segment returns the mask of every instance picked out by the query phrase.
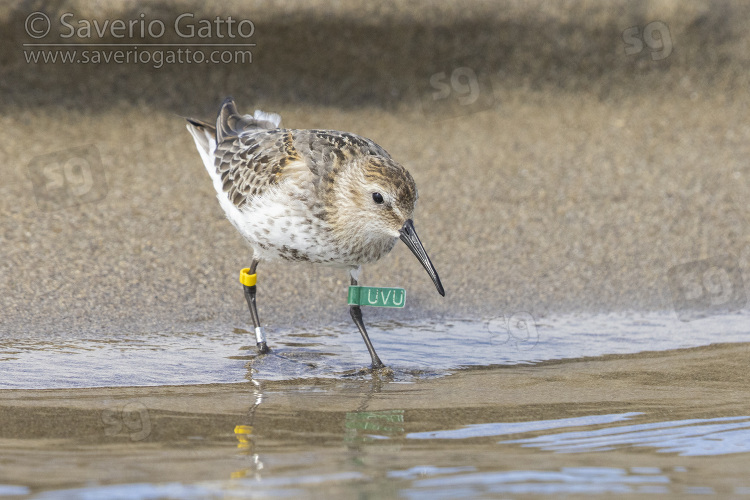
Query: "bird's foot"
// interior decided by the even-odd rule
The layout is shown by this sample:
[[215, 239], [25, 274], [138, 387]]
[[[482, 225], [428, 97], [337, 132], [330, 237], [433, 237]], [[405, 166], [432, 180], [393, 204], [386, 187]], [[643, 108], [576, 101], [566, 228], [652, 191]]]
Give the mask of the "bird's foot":
[[372, 365], [369, 371], [374, 375], [381, 377], [385, 376], [386, 377], [390, 377], [394, 375], [394, 370], [389, 367], [381, 363], [379, 366]]
[[394, 372], [391, 368], [381, 364], [381, 367], [368, 366], [370, 367], [363, 367], [346, 371], [342, 373], [342, 377], [348, 378], [351, 377], [356, 378], [370, 375], [378, 379], [392, 379]]
[[393, 381], [395, 373], [392, 368], [381, 364], [381, 367], [371, 367], [369, 371], [374, 379], [385, 381]]
[[257, 345], [256, 343], [259, 354], [266, 354], [270, 352], [270, 350], [267, 345], [268, 344], [264, 341], [262, 342], [258, 342]]

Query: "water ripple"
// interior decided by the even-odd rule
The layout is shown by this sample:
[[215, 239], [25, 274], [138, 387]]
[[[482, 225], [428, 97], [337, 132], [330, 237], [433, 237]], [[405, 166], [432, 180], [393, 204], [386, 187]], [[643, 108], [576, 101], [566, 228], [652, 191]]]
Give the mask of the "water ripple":
[[[342, 324], [317, 328], [267, 329], [271, 356], [257, 356], [253, 333], [227, 325], [205, 325], [205, 330], [186, 332], [158, 332], [135, 335], [100, 334], [94, 337], [82, 338], [74, 334], [39, 338], [30, 332], [0, 339], [0, 388], [29, 389], [199, 384], [244, 382], [249, 378], [260, 380], [283, 380], [326, 377], [339, 378], [368, 368], [370, 360], [360, 336], [352, 324]], [[412, 322], [374, 322], [368, 325], [370, 336], [380, 356], [394, 372], [396, 379], [408, 380], [414, 377], [441, 376], [466, 367], [531, 364], [543, 361], [694, 347], [720, 342], [750, 342], [750, 322], [746, 313], [717, 316], [683, 323], [670, 313], [575, 315], [535, 318], [530, 313], [517, 313], [484, 320], [448, 320]]]

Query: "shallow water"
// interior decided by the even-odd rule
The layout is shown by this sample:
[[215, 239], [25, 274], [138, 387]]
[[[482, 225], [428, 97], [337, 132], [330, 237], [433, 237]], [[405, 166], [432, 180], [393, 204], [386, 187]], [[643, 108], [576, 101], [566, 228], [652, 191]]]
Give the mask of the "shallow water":
[[[746, 473], [750, 448], [750, 416], [735, 414], [746, 409], [747, 391], [738, 391], [736, 405], [718, 405], [703, 390], [727, 391], [733, 384], [700, 384], [697, 394], [664, 384], [634, 390], [625, 401], [610, 397], [602, 383], [590, 383], [595, 376], [612, 382], [614, 374], [640, 371], [644, 362], [651, 374], [677, 360], [657, 356], [609, 361], [579, 362], [520, 369], [468, 370], [446, 378], [404, 384], [382, 379], [264, 382], [200, 386], [3, 392], [2, 403], [0, 494], [7, 496], [100, 499], [310, 497], [414, 498], [501, 497], [508, 495], [556, 496], [567, 494], [682, 495], [704, 493], [749, 495], [750, 481]], [[701, 358], [748, 358], [745, 346], [723, 346], [723, 352], [685, 351]], [[655, 398], [667, 389], [673, 397]], [[527, 400], [514, 395], [514, 391], [525, 392]], [[479, 402], [473, 390], [486, 394]], [[593, 388], [593, 398], [583, 395]]]
[[304, 497], [351, 498], [556, 497], [562, 495], [600, 494], [681, 496], [692, 494], [750, 495], [750, 422], [749, 317], [739, 314], [682, 322], [666, 314], [633, 314], [536, 318], [520, 313], [511, 319], [414, 324], [372, 323], [371, 337], [394, 373], [371, 374], [361, 370], [369, 359], [359, 336], [345, 326], [319, 331], [269, 332], [274, 354], [259, 358], [248, 344], [251, 335], [241, 330], [112, 337], [107, 339], [4, 339], [2, 346], [2, 383], [7, 390], [0, 392], [0, 497], [111, 499]]
[[[3, 373], [0, 389], [33, 389], [234, 383], [250, 380], [286, 380], [302, 378], [336, 378], [354, 373], [369, 365], [369, 355], [354, 325], [345, 324], [333, 327], [272, 329], [267, 332], [272, 355], [257, 357], [252, 332], [230, 326], [210, 326], [198, 331], [128, 335], [106, 335], [96, 338], [34, 336], [28, 332], [19, 338], [6, 337], [0, 340], [0, 367]], [[402, 382], [415, 377], [442, 376], [466, 367], [525, 364], [612, 354], [624, 354], [694, 347], [716, 343], [750, 342], [750, 315], [743, 313], [710, 317], [687, 322], [679, 321], [673, 313], [653, 313], [557, 316], [536, 319], [528, 312], [483, 320], [454, 320], [413, 323], [385, 322], [368, 324], [370, 336], [380, 356]], [[51, 368], [39, 371], [40, 365]]]

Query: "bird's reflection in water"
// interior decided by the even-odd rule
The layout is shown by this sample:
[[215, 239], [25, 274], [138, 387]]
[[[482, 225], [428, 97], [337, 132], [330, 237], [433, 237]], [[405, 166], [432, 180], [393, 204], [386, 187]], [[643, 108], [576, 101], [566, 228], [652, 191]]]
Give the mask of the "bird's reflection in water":
[[255, 436], [253, 433], [253, 425], [256, 412], [263, 401], [263, 394], [260, 382], [255, 380], [250, 380], [253, 384], [253, 393], [255, 400], [243, 422], [235, 426], [234, 433], [237, 440], [237, 446], [238, 456], [248, 458], [249, 466], [233, 471], [230, 476], [232, 479], [252, 477], [257, 480], [261, 480], [261, 470], [265, 467], [259, 456], [255, 451]]
[[[350, 459], [356, 464], [364, 464], [367, 455], [374, 453], [379, 455], [399, 452], [405, 435], [404, 420], [405, 411], [401, 409], [391, 409], [373, 410], [369, 409], [373, 397], [382, 390], [384, 384], [392, 380], [392, 376], [373, 371], [369, 375], [369, 380], [351, 380], [344, 377], [321, 392], [307, 393], [306, 397], [316, 398], [315, 408], [323, 409], [330, 406], [325, 399], [331, 398], [338, 401], [349, 400], [353, 411], [331, 411], [328, 424], [335, 428], [341, 429], [343, 442], [350, 455]], [[248, 457], [245, 466], [232, 472], [231, 478], [249, 478], [260, 479], [264, 465], [258, 452], [258, 436], [264, 434], [255, 427], [256, 415], [264, 400], [263, 381], [252, 380], [254, 401], [243, 420], [234, 427], [238, 456]]]
[[404, 423], [404, 409], [367, 410], [375, 394], [381, 392], [384, 383], [389, 381], [393, 378], [387, 375], [383, 376], [376, 372], [372, 372], [370, 383], [365, 386], [359, 383], [357, 386], [361, 392], [362, 397], [355, 411], [346, 412], [344, 419], [344, 441], [349, 451], [354, 454], [350, 457], [354, 463], [362, 465], [368, 452], [374, 452], [379, 455], [399, 452], [401, 448], [401, 438], [405, 436]]

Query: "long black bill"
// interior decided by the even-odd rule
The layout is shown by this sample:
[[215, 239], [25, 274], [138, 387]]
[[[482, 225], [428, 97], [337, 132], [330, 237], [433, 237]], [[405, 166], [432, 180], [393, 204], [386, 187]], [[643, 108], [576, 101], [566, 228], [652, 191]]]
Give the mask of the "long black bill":
[[418, 259], [430, 276], [441, 296], [445, 296], [445, 292], [437, 272], [418, 237], [413, 225], [413, 221], [409, 218], [400, 230], [400, 238]]

